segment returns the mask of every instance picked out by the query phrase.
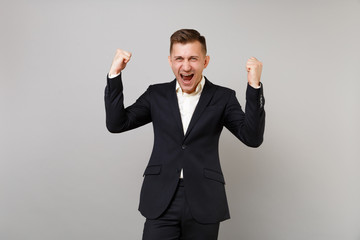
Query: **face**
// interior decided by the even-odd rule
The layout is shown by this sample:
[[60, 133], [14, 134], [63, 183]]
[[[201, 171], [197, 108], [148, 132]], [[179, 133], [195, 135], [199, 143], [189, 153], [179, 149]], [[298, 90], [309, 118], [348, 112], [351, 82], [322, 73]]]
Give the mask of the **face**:
[[202, 78], [202, 73], [209, 63], [210, 57], [205, 55], [202, 49], [201, 43], [197, 41], [188, 43], [184, 44], [178, 43], [173, 44], [171, 53], [168, 59], [173, 72], [175, 75], [177, 80], [183, 91], [187, 93], [191, 93], [195, 91], [196, 87]]

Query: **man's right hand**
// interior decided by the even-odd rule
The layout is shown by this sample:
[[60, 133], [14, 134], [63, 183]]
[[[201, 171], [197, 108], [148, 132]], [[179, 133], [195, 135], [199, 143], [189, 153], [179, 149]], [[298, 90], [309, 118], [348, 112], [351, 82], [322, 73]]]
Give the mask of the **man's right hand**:
[[130, 60], [132, 55], [131, 53], [121, 49], [117, 49], [116, 52], [115, 56], [112, 63], [109, 73], [109, 75], [116, 75], [120, 73], [126, 66], [127, 64]]

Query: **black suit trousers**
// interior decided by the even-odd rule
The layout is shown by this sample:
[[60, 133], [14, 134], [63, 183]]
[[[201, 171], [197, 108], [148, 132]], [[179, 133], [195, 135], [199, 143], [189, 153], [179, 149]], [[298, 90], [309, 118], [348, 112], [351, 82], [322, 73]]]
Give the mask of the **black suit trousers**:
[[144, 225], [143, 240], [217, 240], [218, 237], [219, 223], [206, 224], [202, 224], [196, 221], [192, 216], [185, 195], [185, 187], [182, 178], [179, 183], [173, 198], [165, 212], [161, 216], [156, 219], [147, 219]]

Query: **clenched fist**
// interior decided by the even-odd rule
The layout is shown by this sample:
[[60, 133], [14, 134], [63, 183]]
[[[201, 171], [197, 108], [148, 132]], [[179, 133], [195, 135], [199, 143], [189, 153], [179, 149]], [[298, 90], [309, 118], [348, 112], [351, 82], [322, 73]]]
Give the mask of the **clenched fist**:
[[255, 88], [261, 87], [260, 86], [260, 81], [262, 70], [262, 62], [258, 61], [255, 57], [250, 57], [252, 58], [249, 58], [246, 64], [246, 68], [248, 73], [248, 81], [249, 85]]
[[126, 66], [128, 62], [129, 62], [132, 55], [131, 53], [121, 49], [117, 49], [116, 52], [115, 56], [112, 63], [109, 73], [111, 75], [116, 75], [120, 73]]

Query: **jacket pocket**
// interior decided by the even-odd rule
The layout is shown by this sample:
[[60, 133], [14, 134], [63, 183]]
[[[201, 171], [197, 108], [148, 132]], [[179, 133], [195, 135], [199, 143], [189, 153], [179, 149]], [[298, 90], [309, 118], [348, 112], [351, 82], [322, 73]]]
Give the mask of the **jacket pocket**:
[[216, 171], [209, 169], [204, 168], [204, 177], [208, 178], [209, 179], [217, 181], [221, 183], [225, 184], [225, 182], [224, 178], [222, 174]]
[[161, 171], [161, 165], [150, 165], [152, 166], [147, 166], [147, 167], [144, 172], [143, 176], [150, 175], [159, 175]]

